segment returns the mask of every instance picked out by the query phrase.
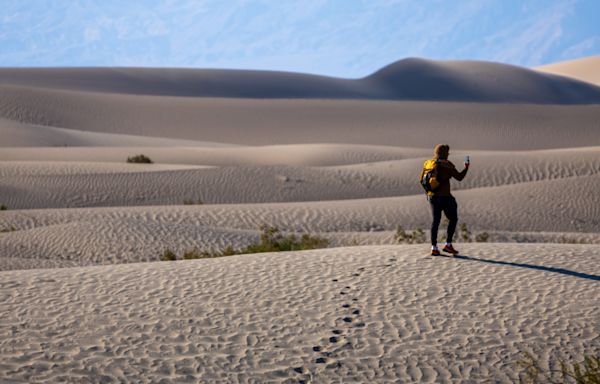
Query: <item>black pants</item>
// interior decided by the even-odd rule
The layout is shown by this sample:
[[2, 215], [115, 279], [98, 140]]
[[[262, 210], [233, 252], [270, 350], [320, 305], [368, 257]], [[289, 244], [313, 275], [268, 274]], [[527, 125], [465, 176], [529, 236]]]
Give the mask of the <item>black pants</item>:
[[438, 228], [441, 220], [442, 212], [443, 212], [449, 221], [447, 232], [447, 242], [451, 243], [455, 232], [458, 220], [457, 211], [457, 204], [455, 198], [452, 196], [431, 196], [429, 199], [433, 219], [431, 227], [431, 244], [436, 247], [437, 243]]

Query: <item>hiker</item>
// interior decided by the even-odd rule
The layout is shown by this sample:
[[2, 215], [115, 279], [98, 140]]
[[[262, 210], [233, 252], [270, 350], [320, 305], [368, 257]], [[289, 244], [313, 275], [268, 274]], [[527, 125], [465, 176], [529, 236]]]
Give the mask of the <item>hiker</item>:
[[433, 219], [431, 227], [431, 256], [440, 256], [440, 251], [437, 246], [437, 235], [442, 213], [443, 212], [449, 221], [447, 232], [447, 238], [446, 243], [442, 251], [454, 255], [459, 253], [452, 245], [452, 241], [458, 220], [456, 199], [450, 194], [450, 179], [454, 178], [459, 181], [463, 180], [467, 173], [470, 164], [468, 156], [465, 159], [465, 169], [458, 173], [453, 163], [448, 160], [449, 152], [449, 146], [446, 144], [437, 144], [434, 150], [434, 158], [425, 162], [420, 179], [422, 184], [426, 191], [432, 214]]

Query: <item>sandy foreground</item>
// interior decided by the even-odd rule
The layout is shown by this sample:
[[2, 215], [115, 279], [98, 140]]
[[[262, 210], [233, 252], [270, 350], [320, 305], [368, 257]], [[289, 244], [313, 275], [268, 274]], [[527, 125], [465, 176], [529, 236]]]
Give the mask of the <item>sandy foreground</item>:
[[455, 381], [478, 382], [514, 382], [518, 378], [515, 364], [525, 351], [536, 354], [546, 366], [551, 357], [571, 358], [585, 352], [598, 354], [600, 275], [598, 246], [543, 244], [476, 244], [463, 246], [464, 256], [456, 258], [429, 258], [421, 245], [370, 246], [275, 254], [246, 255], [205, 260], [0, 272], [0, 299], [3, 315], [0, 325], [0, 378], [8, 382], [121, 382], [125, 381], [164, 382], [436, 382]]
[[[520, 377], [516, 363], [529, 351], [546, 368], [556, 367], [557, 357], [571, 363], [600, 352], [600, 105], [594, 103], [600, 91], [593, 83], [592, 59], [545, 69], [590, 83], [497, 64], [408, 60], [394, 64], [363, 79], [348, 80], [282, 73], [132, 69], [0, 69], [0, 207], [0, 274], [0, 383], [89, 382], [284, 382], [288, 383], [515, 382]], [[430, 209], [417, 180], [422, 164], [439, 141], [451, 144], [451, 160], [462, 168], [463, 155], [471, 155], [472, 166], [465, 181], [452, 185], [461, 220], [471, 234], [459, 231], [455, 243], [464, 256], [431, 258], [428, 244], [395, 244], [394, 235], [399, 224], [408, 231], [430, 228]], [[330, 248], [312, 251], [247, 255], [184, 261], [158, 262], [163, 251], [212, 250], [243, 247], [258, 240], [262, 224], [274, 225], [286, 234], [308, 233], [329, 239]], [[140, 153], [150, 157], [154, 164], [128, 164], [126, 158]], [[487, 235], [487, 242], [466, 242], [465, 236]], [[406, 94], [398, 91], [407, 80]], [[303, 98], [289, 91], [301, 90]], [[239, 84], [255, 84], [245, 90]]]

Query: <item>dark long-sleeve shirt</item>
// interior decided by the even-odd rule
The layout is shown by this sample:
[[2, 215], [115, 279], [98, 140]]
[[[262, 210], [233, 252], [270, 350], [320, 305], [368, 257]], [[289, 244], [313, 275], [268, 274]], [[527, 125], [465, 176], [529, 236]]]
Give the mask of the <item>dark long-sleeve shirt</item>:
[[454, 178], [459, 181], [463, 180], [467, 173], [468, 167], [459, 173], [453, 163], [447, 160], [438, 160], [437, 173], [437, 179], [440, 184], [433, 192], [433, 196], [451, 196], [450, 187], [450, 179]]

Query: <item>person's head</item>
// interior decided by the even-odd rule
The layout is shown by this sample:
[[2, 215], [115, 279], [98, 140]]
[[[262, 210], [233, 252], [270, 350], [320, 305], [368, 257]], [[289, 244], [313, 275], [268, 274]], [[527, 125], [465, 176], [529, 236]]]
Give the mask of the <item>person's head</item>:
[[448, 159], [449, 151], [449, 145], [445, 144], [438, 144], [437, 146], [436, 144], [434, 151], [434, 155], [435, 159], [442, 160], [446, 160]]

